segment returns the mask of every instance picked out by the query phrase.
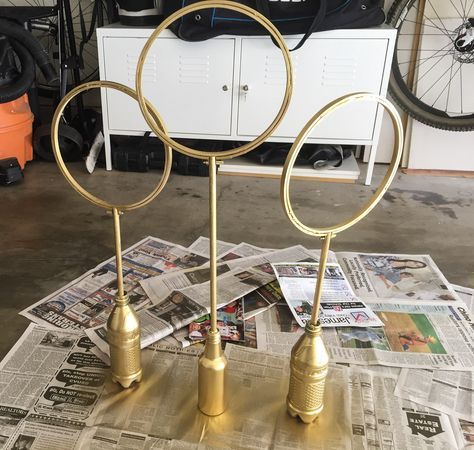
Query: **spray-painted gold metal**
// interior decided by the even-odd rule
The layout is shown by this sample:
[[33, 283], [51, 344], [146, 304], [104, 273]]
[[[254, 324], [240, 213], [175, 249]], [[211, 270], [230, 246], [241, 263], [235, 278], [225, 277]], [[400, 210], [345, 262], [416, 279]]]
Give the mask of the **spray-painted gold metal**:
[[[55, 112], [52, 124], [52, 147], [58, 165], [62, 173], [69, 183], [79, 194], [92, 203], [109, 211], [113, 216], [115, 244], [117, 280], [117, 292], [114, 307], [107, 322], [107, 339], [109, 344], [112, 374], [112, 379], [127, 389], [134, 382], [140, 382], [142, 377], [140, 346], [140, 326], [137, 314], [129, 303], [129, 297], [124, 290], [122, 265], [121, 246], [120, 217], [123, 211], [127, 211], [141, 207], [149, 203], [161, 192], [167, 181], [171, 170], [172, 160], [172, 151], [169, 146], [165, 146], [165, 163], [162, 177], [156, 187], [143, 199], [134, 203], [126, 204], [114, 204], [101, 199], [88, 192], [72, 176], [63, 160], [59, 143], [58, 131], [63, 112], [68, 103], [77, 95], [94, 88], [110, 88], [118, 90], [137, 100], [137, 96], [134, 90], [120, 84], [106, 81], [94, 81], [77, 87], [72, 90], [62, 99]], [[156, 127], [164, 128], [162, 121], [153, 106], [144, 100]]]
[[[207, 0], [183, 7], [165, 19], [153, 32], [145, 44], [139, 57], [136, 74], [136, 87], [140, 108], [147, 123], [155, 134], [165, 143], [183, 154], [208, 161], [209, 167], [209, 211], [210, 233], [210, 300], [211, 326], [208, 335], [204, 352], [199, 361], [198, 400], [198, 407], [205, 415], [214, 416], [222, 414], [225, 409], [225, 385], [227, 362], [222, 350], [220, 337], [217, 325], [217, 278], [216, 263], [217, 233], [216, 176], [216, 159], [224, 160], [242, 155], [254, 149], [266, 140], [273, 132], [281, 122], [288, 108], [293, 88], [293, 75], [290, 55], [284, 39], [275, 27], [267, 18], [251, 8], [228, 0]], [[274, 119], [262, 134], [252, 141], [234, 149], [218, 152], [212, 152], [194, 149], [188, 147], [174, 140], [158, 127], [143, 96], [142, 77], [144, 66], [149, 50], [161, 32], [175, 21], [187, 14], [209, 8], [228, 9], [250, 17], [263, 26], [269, 33], [282, 51], [286, 74], [285, 90], [281, 106]]]
[[[331, 239], [338, 233], [347, 229], [358, 222], [372, 210], [380, 200], [394, 177], [401, 158], [403, 146], [403, 130], [401, 120], [394, 106], [387, 100], [377, 95], [368, 93], [356, 93], [344, 96], [331, 102], [310, 119], [297, 137], [287, 157], [283, 170], [280, 188], [281, 201], [286, 214], [294, 226], [306, 234], [320, 237], [323, 241], [311, 317], [306, 325], [304, 333], [297, 342], [291, 351], [289, 390], [287, 398], [287, 411], [293, 417], [298, 416], [305, 423], [312, 423], [324, 408], [324, 390], [329, 358], [321, 336], [321, 328], [318, 319], [324, 276]], [[291, 205], [289, 190], [292, 169], [299, 152], [306, 139], [318, 123], [335, 110], [349, 103], [363, 100], [374, 100], [382, 106], [390, 116], [395, 133], [393, 154], [389, 168], [381, 184], [366, 204], [348, 220], [332, 226], [318, 228], [305, 226], [296, 216]]]

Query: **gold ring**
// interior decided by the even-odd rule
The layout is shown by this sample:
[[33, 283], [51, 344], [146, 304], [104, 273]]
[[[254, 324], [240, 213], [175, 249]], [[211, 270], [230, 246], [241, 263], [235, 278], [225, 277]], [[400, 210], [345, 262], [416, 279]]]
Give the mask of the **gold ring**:
[[[163, 21], [153, 32], [147, 41], [139, 57], [136, 74], [136, 90], [141, 111], [149, 127], [162, 141], [183, 154], [200, 159], [206, 159], [210, 157], [225, 159], [236, 157], [244, 154], [252, 150], [265, 141], [281, 122], [288, 108], [291, 97], [293, 85], [293, 71], [289, 51], [282, 36], [273, 24], [264, 16], [251, 8], [232, 1], [224, 0], [217, 1], [211, 0], [206, 0], [188, 6], [178, 10]], [[286, 81], [285, 92], [280, 109], [272, 122], [264, 132], [252, 141], [234, 149], [217, 152], [193, 149], [181, 144], [156, 127], [147, 109], [142, 88], [142, 76], [144, 64], [150, 48], [160, 33], [176, 20], [189, 13], [210, 8], [220, 8], [238, 12], [253, 19], [264, 27], [271, 35], [283, 54], [286, 72]]]
[[[383, 196], [394, 177], [401, 158], [403, 146], [403, 129], [400, 117], [393, 104], [384, 98], [372, 93], [353, 93], [339, 98], [328, 104], [311, 118], [300, 132], [290, 150], [284, 165], [280, 186], [280, 195], [283, 207], [287, 216], [294, 225], [300, 230], [308, 235], [319, 236], [324, 236], [332, 233], [333, 235], [345, 230], [355, 224], [363, 218], [373, 209]], [[363, 100], [375, 100], [378, 104], [382, 105], [389, 115], [395, 132], [394, 145], [391, 162], [383, 180], [381, 184], [366, 204], [349, 219], [345, 221], [332, 226], [320, 228], [314, 228], [304, 225], [296, 216], [291, 205], [289, 190], [291, 175], [292, 170], [299, 152], [305, 141], [314, 128], [319, 123], [327, 116], [339, 108], [349, 103], [361, 101]]]
[[[85, 91], [96, 88], [111, 88], [123, 92], [137, 101], [137, 93], [132, 89], [119, 83], [107, 81], [92, 81], [81, 85], [68, 92], [59, 104], [55, 112], [51, 128], [51, 139], [54, 155], [61, 172], [69, 183], [79, 194], [92, 203], [98, 206], [109, 210], [116, 209], [120, 211], [129, 211], [144, 206], [152, 201], [163, 189], [170, 175], [172, 163], [172, 150], [169, 146], [165, 146], [165, 159], [163, 173], [160, 181], [150, 194], [141, 200], [130, 204], [114, 204], [103, 200], [95, 196], [83, 188], [70, 173], [62, 157], [59, 142], [59, 124], [64, 110], [68, 103], [79, 94]], [[157, 128], [160, 126], [164, 134], [166, 131], [163, 122], [154, 107], [145, 99], [146, 107], [155, 123]]]

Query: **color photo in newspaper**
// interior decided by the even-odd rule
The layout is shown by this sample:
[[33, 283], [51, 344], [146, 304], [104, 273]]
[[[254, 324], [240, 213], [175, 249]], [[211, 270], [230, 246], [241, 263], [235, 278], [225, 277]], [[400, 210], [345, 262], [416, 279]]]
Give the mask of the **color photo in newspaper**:
[[429, 255], [403, 255], [381, 254], [367, 254], [344, 252], [337, 252], [337, 258], [355, 293], [359, 297], [364, 299], [377, 298], [388, 298], [411, 301], [450, 301], [461, 300], [456, 293]]
[[392, 300], [391, 302], [370, 304], [372, 309], [384, 324], [384, 328], [348, 328], [326, 329], [324, 333], [324, 340], [332, 361], [344, 363], [365, 364], [377, 364], [396, 367], [455, 370], [470, 370], [474, 368], [474, 325], [470, 313], [462, 302], [447, 304], [405, 304]]
[[[326, 267], [319, 316], [322, 327], [350, 326], [354, 327], [383, 326], [379, 318], [361, 301], [355, 297], [339, 265], [334, 263], [328, 263]], [[276, 275], [285, 299], [300, 326], [304, 326], [311, 316], [318, 268], [318, 263], [278, 263], [272, 265]]]

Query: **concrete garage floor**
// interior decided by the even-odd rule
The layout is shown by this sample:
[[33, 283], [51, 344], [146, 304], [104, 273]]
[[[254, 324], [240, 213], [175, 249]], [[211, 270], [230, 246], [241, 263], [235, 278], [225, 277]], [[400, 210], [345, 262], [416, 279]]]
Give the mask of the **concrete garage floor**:
[[[72, 190], [59, 173], [55, 164], [35, 162], [27, 164], [24, 184], [0, 188], [0, 287], [1, 291], [0, 316], [0, 357], [4, 356], [30, 322], [18, 315], [19, 311], [66, 284], [84, 272], [113, 255], [113, 239], [112, 220], [104, 211], [88, 203]], [[364, 221], [334, 239], [332, 250], [431, 254], [450, 282], [474, 287], [474, 179], [410, 176], [399, 173], [381, 204]], [[286, 218], [280, 205], [278, 180], [241, 177], [220, 176], [218, 180], [219, 238], [236, 243], [246, 241], [257, 246], [279, 248], [301, 243], [309, 248], [319, 247], [319, 242], [297, 231]], [[149, 235], [187, 246], [199, 236], [208, 234], [207, 179], [173, 175], [160, 197], [147, 207], [126, 214], [122, 221], [124, 248]], [[353, 211], [371, 194], [382, 178], [386, 166], [377, 166], [372, 186], [296, 181], [291, 185], [295, 210], [306, 223], [325, 225], [344, 218], [349, 210]], [[75, 166], [79, 179], [98, 194], [109, 196], [119, 193], [124, 201], [150, 189], [159, 176], [156, 172], [143, 174], [97, 171], [91, 176], [83, 174], [82, 165]]]

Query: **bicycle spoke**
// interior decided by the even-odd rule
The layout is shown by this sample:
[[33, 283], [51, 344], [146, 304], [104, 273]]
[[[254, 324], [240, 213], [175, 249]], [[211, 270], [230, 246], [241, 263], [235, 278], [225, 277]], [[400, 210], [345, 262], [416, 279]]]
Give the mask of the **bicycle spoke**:
[[[419, 64], [415, 66], [414, 70], [416, 70], [418, 69], [430, 59], [433, 58], [438, 57], [438, 54], [443, 51], [446, 52], [439, 56], [443, 57], [451, 53], [452, 51], [451, 49], [447, 50], [444, 50], [451, 44], [447, 44], [442, 48], [438, 50], [432, 55]], [[403, 77], [404, 79], [407, 74], [406, 74]]]
[[432, 55], [424, 58], [420, 58], [409, 60], [410, 61], [398, 62], [399, 67], [401, 65], [403, 65], [410, 64], [416, 61], [426, 61], [432, 58], [437, 58], [445, 56], [453, 52], [451, 50], [447, 50], [446, 52], [440, 55], [435, 55], [437, 56]]
[[[452, 79], [457, 73], [458, 73], [460, 69], [458, 68], [454, 74], [452, 75], [448, 81], [447, 85], [445, 86], [439, 95], [436, 99], [435, 102], [430, 106], [434, 107], [434, 105], [444, 92], [447, 88], [449, 84], [450, 87]], [[447, 112], [447, 108], [446, 111], [444, 112]]]
[[419, 96], [420, 101], [436, 84], [450, 71], [450, 68], [448, 68], [429, 88], [425, 91], [423, 95]]
[[[451, 33], [454, 31], [450, 30], [448, 31], [444, 25], [443, 23], [444, 31], [440, 26], [436, 25], [434, 21], [430, 18], [423, 12], [423, 17], [427, 20], [432, 24], [434, 28], [438, 29], [442, 33], [446, 35], [451, 38], [450, 32]], [[429, 26], [429, 25], [413, 21], [410, 22], [414, 22], [413, 23], [425, 26]], [[418, 13], [419, 11], [419, 10], [417, 6], [413, 5], [413, 7]], [[404, 21], [408, 21], [406, 18]]]
[[[453, 77], [452, 73], [454, 64], [452, 64], [451, 68], [449, 84], [447, 96], [446, 101], [445, 112], [447, 112], [449, 102], [449, 98], [451, 87], [451, 82], [453, 78]], [[454, 61], [454, 53], [453, 55], [453, 63]], [[441, 93], [439, 97], [438, 98], [440, 97], [442, 93]], [[434, 105], [435, 104], [431, 105], [434, 106]], [[435, 102], [436, 104], [436, 99]]]
[[453, 6], [457, 13], [458, 13], [460, 18], [463, 18], [463, 16], [459, 11], [455, 5], [452, 0], [449, 0], [450, 2]]
[[438, 60], [421, 76], [419, 76], [417, 81], [419, 82], [435, 67], [436, 67], [441, 60]]
[[448, 36], [451, 40], [451, 36], [450, 35], [445, 33], [444, 30], [434, 24], [434, 22], [433, 22], [429, 19], [431, 23], [433, 23], [433, 25], [430, 25], [426, 23], [423, 23], [417, 22], [413, 20], [405, 19], [404, 22], [406, 22], [421, 25], [424, 27], [428, 27], [436, 29], [440, 31], [441, 33], [442, 34]]
[[433, 5], [432, 6], [431, 0], [427, 0], [430, 5], [435, 13], [437, 17], [447, 34], [449, 35], [449, 33], [444, 24]]

